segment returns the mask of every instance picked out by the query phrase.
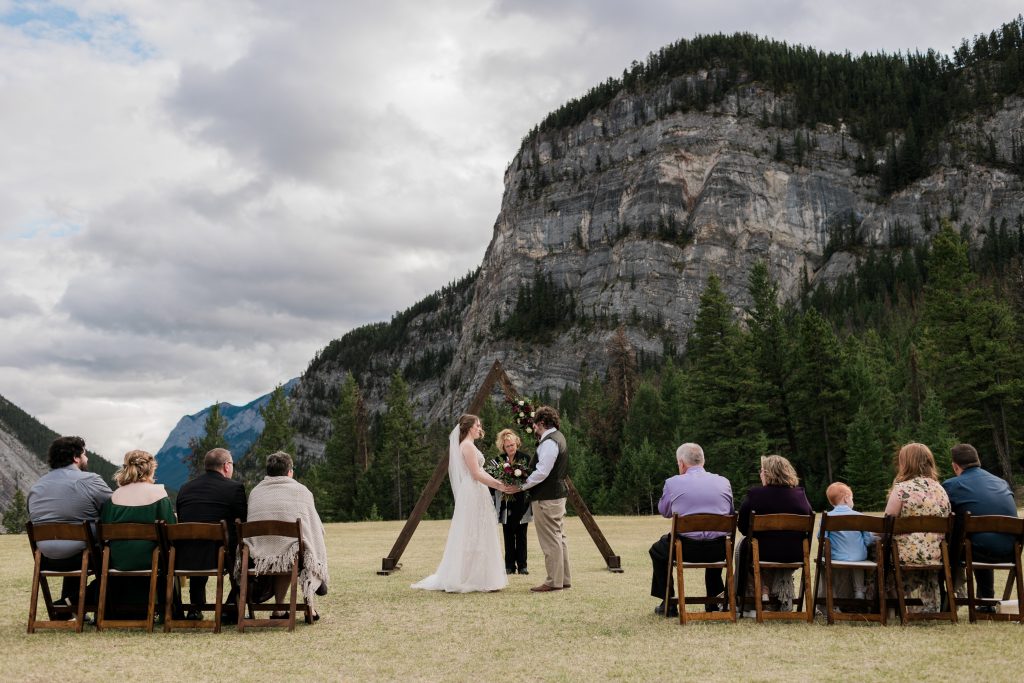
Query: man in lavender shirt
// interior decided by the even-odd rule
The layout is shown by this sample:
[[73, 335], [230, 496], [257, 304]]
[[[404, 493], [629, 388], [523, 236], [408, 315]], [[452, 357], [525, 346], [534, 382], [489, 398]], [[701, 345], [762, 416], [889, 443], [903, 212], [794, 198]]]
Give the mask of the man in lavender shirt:
[[[696, 443], [684, 443], [676, 451], [679, 474], [666, 480], [658, 511], [667, 519], [676, 514], [730, 514], [734, 512], [731, 484], [725, 477], [704, 471], [704, 451]], [[670, 537], [667, 533], [649, 549], [653, 565], [651, 595], [663, 600], [654, 612], [663, 616], [667, 608], [671, 617], [677, 615], [678, 607], [674, 604], [665, 605], [666, 583], [670, 596], [674, 595], [672, 576], [666, 576], [670, 547]], [[695, 532], [682, 535], [684, 556], [692, 562], [716, 562], [725, 560], [725, 532]], [[720, 569], [705, 569], [705, 583], [708, 596], [717, 596], [725, 590]], [[717, 611], [717, 606], [707, 604], [706, 611]]]

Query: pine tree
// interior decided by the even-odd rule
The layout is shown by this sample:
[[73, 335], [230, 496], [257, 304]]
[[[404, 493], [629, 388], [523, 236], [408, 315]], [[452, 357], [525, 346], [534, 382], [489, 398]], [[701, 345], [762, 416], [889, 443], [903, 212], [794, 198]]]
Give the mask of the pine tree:
[[760, 387], [760, 400], [766, 404], [768, 409], [764, 426], [770, 449], [774, 452], [793, 454], [797, 449], [795, 430], [791, 414], [790, 399], [787, 387], [791, 373], [787, 361], [792, 351], [792, 344], [787, 333], [779, 303], [778, 284], [771, 279], [767, 264], [762, 260], [754, 264], [748, 280], [748, 290], [753, 304], [746, 309], [753, 363], [763, 381]]
[[246, 457], [246, 461], [251, 459], [250, 466], [260, 472], [264, 472], [266, 465], [266, 457], [274, 452], [283, 451], [295, 456], [294, 429], [290, 423], [291, 411], [282, 385], [277, 385], [271, 394], [267, 404], [260, 408], [260, 413], [264, 421], [264, 426], [263, 430]]
[[204, 426], [203, 436], [189, 439], [189, 445], [191, 452], [188, 457], [189, 475], [192, 479], [204, 471], [204, 459], [207, 452], [215, 448], [228, 448], [228, 443], [224, 435], [227, 425], [227, 419], [221, 414], [219, 402], [215, 402], [210, 408]]
[[609, 363], [606, 392], [611, 402], [608, 416], [613, 437], [618, 442], [623, 432], [623, 427], [639, 382], [636, 351], [626, 336], [623, 328], [619, 326], [608, 345]]
[[387, 472], [388, 494], [381, 502], [381, 514], [385, 519], [405, 518], [414, 506], [436, 463], [428, 461], [423, 427], [414, 415], [408, 393], [408, 387], [400, 373], [396, 371], [392, 376], [386, 398], [386, 412], [383, 419], [382, 447], [376, 457], [380, 467], [378, 473], [383, 476]]
[[766, 454], [767, 440], [761, 425], [767, 414], [767, 406], [757, 399], [760, 381], [753, 364], [748, 346], [733, 318], [732, 308], [716, 275], [711, 275], [701, 296], [699, 309], [688, 341], [687, 360], [689, 365], [687, 398], [690, 430], [685, 439], [700, 443], [707, 455], [711, 469], [731, 480], [735, 495], [741, 496], [756, 474], [760, 455]]
[[356, 509], [358, 480], [362, 477], [366, 458], [367, 439], [365, 411], [358, 385], [351, 373], [346, 373], [338, 404], [332, 415], [331, 432], [325, 445], [324, 459], [317, 468], [324, 492], [323, 515], [333, 521], [352, 521], [360, 518]]
[[3, 515], [3, 527], [7, 534], [20, 534], [25, 533], [27, 524], [29, 520], [26, 502], [26, 498], [23, 492], [18, 487], [11, 502]]
[[991, 288], [979, 284], [970, 270], [966, 242], [956, 234], [949, 222], [945, 222], [932, 243], [932, 249], [927, 261], [929, 280], [925, 288], [923, 323], [923, 350], [929, 374], [947, 412], [951, 426], [960, 437], [974, 444], [982, 454], [986, 451], [983, 444], [994, 447], [998, 469], [1007, 481], [1013, 482], [1014, 449], [1020, 429], [1012, 422], [1024, 396], [1024, 363], [1020, 351], [1016, 321], [1011, 307], [999, 298]]
[[847, 392], [841, 381], [842, 354], [831, 325], [812, 307], [802, 316], [799, 331], [799, 340], [794, 359], [796, 364], [792, 380], [792, 391], [799, 448], [796, 466], [801, 473], [813, 503], [816, 498], [820, 503], [822, 493], [816, 493], [835, 478], [842, 468], [843, 433], [847, 419]]
[[663, 410], [660, 393], [656, 387], [648, 381], [643, 381], [640, 385], [634, 397], [624, 425], [622, 442], [624, 451], [629, 448], [638, 448], [644, 440], [648, 440], [652, 448], [659, 453], [675, 451], [670, 439], [671, 434], [666, 431], [663, 419]]
[[867, 409], [861, 406], [848, 428], [847, 455], [842, 477], [854, 492], [857, 509], [864, 511], [879, 511], [884, 509], [888, 491], [893, 479], [893, 474], [890, 466], [891, 458], [887, 453], [876, 433], [872, 416]]
[[623, 449], [623, 457], [617, 469], [613, 489], [613, 499], [619, 507], [619, 511], [631, 514], [653, 514], [657, 512], [657, 504], [661, 494], [664, 481], [672, 472], [673, 457], [658, 453], [647, 439], [643, 439], [638, 446], [628, 446]]

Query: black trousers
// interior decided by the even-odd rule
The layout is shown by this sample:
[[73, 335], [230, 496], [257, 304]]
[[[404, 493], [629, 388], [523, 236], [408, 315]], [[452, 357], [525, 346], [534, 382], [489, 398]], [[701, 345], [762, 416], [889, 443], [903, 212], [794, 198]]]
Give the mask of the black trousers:
[[[974, 574], [977, 584], [977, 597], [984, 598], [994, 598], [994, 570], [988, 569], [975, 569]], [[972, 549], [972, 560], [978, 562], [991, 563], [1008, 562], [1012, 561], [1012, 555], [999, 555], [990, 553], [981, 548], [974, 546]]]
[[[51, 571], [72, 571], [81, 569], [82, 557], [82, 552], [71, 557], [59, 559], [53, 559], [43, 556], [41, 560], [41, 569]], [[63, 577], [60, 599], [68, 599], [70, 604], [77, 605], [80, 588], [80, 579], [77, 577]]]
[[502, 525], [505, 554], [504, 558], [506, 571], [527, 570], [527, 523], [522, 523], [517, 519]]
[[[673, 576], [665, 576], [670, 550], [670, 537], [667, 533], [651, 546], [649, 551], [653, 567], [651, 593], [653, 597], [664, 599], [667, 587], [670, 597], [674, 595]], [[725, 560], [725, 536], [709, 540], [696, 540], [681, 535], [683, 546], [684, 560], [695, 562], [719, 562]], [[721, 594], [725, 589], [721, 569], [705, 569], [705, 581], [706, 595], [712, 597]], [[706, 611], [713, 611], [718, 608], [709, 604]]]

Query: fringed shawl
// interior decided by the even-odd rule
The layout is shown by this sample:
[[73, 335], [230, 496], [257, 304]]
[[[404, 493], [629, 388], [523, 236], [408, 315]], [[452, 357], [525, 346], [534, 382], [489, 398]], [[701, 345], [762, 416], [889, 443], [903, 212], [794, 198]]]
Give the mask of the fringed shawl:
[[[248, 502], [248, 521], [278, 520], [283, 521], [300, 520], [304, 550], [303, 567], [298, 579], [306, 601], [315, 608], [315, 591], [322, 583], [327, 584], [329, 577], [323, 525], [316, 510], [311, 492], [302, 484], [287, 476], [266, 476], [251, 492]], [[292, 540], [277, 536], [264, 536], [246, 540], [254, 565], [253, 573], [258, 575], [264, 572], [288, 570], [297, 551], [297, 544]]]

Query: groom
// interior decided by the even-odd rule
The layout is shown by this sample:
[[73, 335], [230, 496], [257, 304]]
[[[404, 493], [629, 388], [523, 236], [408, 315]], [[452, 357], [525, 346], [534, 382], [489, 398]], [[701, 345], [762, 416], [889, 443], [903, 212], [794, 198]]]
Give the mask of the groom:
[[529, 589], [534, 592], [548, 592], [571, 588], [569, 561], [564, 525], [567, 490], [564, 482], [568, 467], [568, 452], [564, 435], [558, 430], [560, 423], [558, 411], [548, 406], [541, 406], [536, 411], [533, 430], [539, 439], [537, 450], [530, 463], [532, 472], [522, 486], [522, 490], [530, 490], [533, 517], [539, 543], [544, 556], [547, 576], [543, 584]]

